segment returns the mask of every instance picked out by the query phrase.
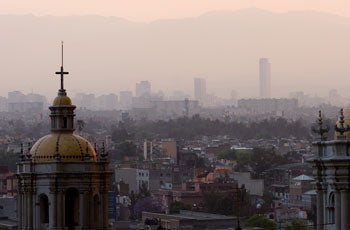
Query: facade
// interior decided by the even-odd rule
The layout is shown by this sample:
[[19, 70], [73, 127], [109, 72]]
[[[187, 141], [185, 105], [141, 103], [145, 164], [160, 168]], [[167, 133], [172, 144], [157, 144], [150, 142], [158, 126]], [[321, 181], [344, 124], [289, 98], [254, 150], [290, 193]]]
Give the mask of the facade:
[[133, 95], [131, 91], [120, 91], [119, 98], [119, 105], [120, 109], [126, 110], [131, 108], [132, 104], [132, 101]]
[[141, 81], [138, 83], [136, 83], [136, 97], [150, 97], [151, 95], [151, 83], [148, 81]]
[[[162, 229], [169, 230], [192, 229], [205, 229], [209, 230], [226, 229], [234, 229], [237, 225], [237, 219], [236, 217], [220, 215], [201, 212], [197, 212], [191, 211], [180, 210], [180, 213], [174, 214], [153, 213], [149, 212], [142, 212], [142, 223], [145, 223], [144, 229]], [[147, 225], [147, 219], [152, 220], [156, 219], [155, 224]]]
[[124, 183], [129, 185], [129, 192], [133, 192], [137, 194], [139, 193], [140, 189], [140, 188], [144, 183], [149, 189], [149, 170], [145, 169], [129, 168], [118, 168], [118, 166], [115, 170], [115, 179], [117, 184], [121, 181], [125, 182]]
[[349, 128], [350, 108], [346, 108], [344, 115], [342, 109], [336, 129], [335, 140], [326, 141], [325, 133], [330, 129], [323, 126], [322, 116], [320, 111], [318, 126], [312, 129], [320, 135], [319, 140], [314, 142], [314, 157], [308, 161], [313, 164], [314, 172], [314, 176], [316, 181], [317, 197], [317, 229], [320, 230], [343, 230], [350, 229], [350, 183], [349, 179], [350, 175], [350, 156], [349, 154], [350, 138]]
[[194, 78], [194, 96], [195, 100], [199, 101], [200, 105], [201, 105], [205, 104], [206, 96], [207, 96], [206, 89], [206, 80], [202, 78]]
[[260, 98], [270, 98], [271, 96], [271, 83], [270, 68], [270, 64], [267, 58], [260, 58], [259, 63], [259, 70], [260, 88]]
[[32, 147], [28, 153], [22, 152], [21, 160], [18, 165], [18, 225], [18, 229], [67, 229], [71, 230], [78, 229], [109, 229], [108, 218], [108, 195], [111, 173], [107, 156], [103, 151], [97, 154], [94, 148], [88, 141], [74, 133], [74, 112], [75, 108], [63, 87], [63, 76], [68, 73], [63, 71], [63, 65], [61, 71], [55, 73], [61, 75], [61, 87], [58, 92], [58, 96], [54, 99], [53, 104], [49, 107], [51, 111], [51, 133], [39, 139]]
[[242, 99], [238, 100], [238, 107], [242, 109], [244, 109], [251, 114], [259, 114], [272, 113], [276, 115], [279, 114], [283, 116], [284, 116], [284, 113], [288, 112], [290, 113], [294, 111], [298, 108], [298, 103], [297, 99], [285, 99], [287, 98], [275, 99], [264, 98], [262, 99]]

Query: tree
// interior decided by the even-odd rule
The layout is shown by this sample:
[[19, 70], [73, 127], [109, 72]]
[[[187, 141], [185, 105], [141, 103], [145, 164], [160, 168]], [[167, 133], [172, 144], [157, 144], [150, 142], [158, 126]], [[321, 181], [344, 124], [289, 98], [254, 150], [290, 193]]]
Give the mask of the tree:
[[137, 219], [141, 217], [142, 216], [142, 212], [146, 211], [147, 212], [164, 212], [166, 209], [165, 205], [163, 204], [161, 199], [156, 197], [151, 196], [141, 199], [137, 200], [133, 208], [133, 213], [135, 218]]
[[276, 225], [275, 222], [270, 219], [269, 219], [262, 215], [257, 214], [250, 217], [247, 222], [247, 226], [250, 227], [260, 227], [266, 229], [272, 230], [276, 229]]
[[139, 191], [138, 198], [140, 199], [142, 198], [149, 197], [151, 194], [148, 188], [146, 183], [144, 181], [139, 187]]
[[117, 150], [115, 158], [119, 160], [123, 160], [125, 156], [126, 157], [134, 157], [138, 155], [137, 147], [133, 142], [129, 141], [125, 141], [117, 145]]
[[19, 155], [18, 153], [10, 152], [4, 153], [6, 152], [0, 152], [0, 164], [3, 165], [8, 166], [9, 170], [14, 172], [14, 170], [15, 172], [17, 167], [16, 165], [19, 160]]
[[234, 149], [227, 149], [229, 150], [224, 150], [224, 151], [218, 154], [218, 158], [220, 159], [231, 160], [235, 160], [237, 159], [236, 152]]
[[287, 222], [283, 224], [283, 228], [286, 230], [292, 230], [296, 229], [301, 230], [306, 230], [308, 229], [307, 224], [308, 223], [304, 220], [300, 219], [294, 219], [292, 220]]
[[169, 208], [169, 212], [172, 213], [178, 213], [181, 211], [179, 210], [188, 209], [185, 204], [179, 201], [174, 201], [170, 203]]

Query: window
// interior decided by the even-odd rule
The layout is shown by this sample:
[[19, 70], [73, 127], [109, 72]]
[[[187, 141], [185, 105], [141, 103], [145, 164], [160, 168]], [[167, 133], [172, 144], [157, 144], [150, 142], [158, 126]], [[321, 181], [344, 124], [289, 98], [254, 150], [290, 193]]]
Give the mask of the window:
[[334, 192], [330, 193], [328, 200], [327, 215], [329, 225], [330, 224], [334, 224], [335, 222], [335, 206], [334, 193], [332, 193]]
[[67, 125], [68, 121], [67, 123], [67, 117], [63, 117], [63, 128], [67, 128], [68, 124]]
[[39, 197], [40, 215], [40, 223], [43, 224], [49, 223], [49, 201], [47, 195], [43, 194], [42, 193]]
[[79, 193], [77, 189], [73, 188], [69, 188], [66, 192], [65, 199], [65, 223], [69, 230], [70, 229], [74, 229], [74, 226], [78, 226], [79, 224]]

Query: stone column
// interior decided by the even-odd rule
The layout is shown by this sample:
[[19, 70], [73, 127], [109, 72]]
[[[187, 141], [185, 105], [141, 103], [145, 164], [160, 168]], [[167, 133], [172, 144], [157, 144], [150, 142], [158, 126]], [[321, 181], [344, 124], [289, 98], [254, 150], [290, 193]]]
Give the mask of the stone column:
[[83, 209], [85, 208], [84, 205], [84, 192], [82, 191], [80, 191], [79, 196], [79, 223], [80, 229], [84, 229], [85, 224], [84, 223], [85, 210]]
[[335, 221], [336, 229], [341, 229], [341, 194], [339, 190], [334, 190], [335, 205], [334, 209], [335, 207]]
[[59, 190], [56, 196], [57, 200], [57, 214], [56, 212], [57, 218], [57, 229], [61, 230], [64, 229], [64, 225], [65, 225], [64, 221], [65, 205], [64, 194], [64, 190]]
[[28, 219], [28, 223], [27, 228], [29, 229], [33, 229], [33, 208], [34, 210], [33, 201], [33, 197], [32, 188], [29, 189], [27, 204], [28, 214], [27, 212]]
[[104, 191], [101, 202], [103, 202], [102, 207], [102, 211], [100, 206], [100, 218], [102, 219], [103, 223], [103, 229], [108, 229], [109, 225], [108, 220], [108, 193], [105, 189]]
[[323, 230], [324, 228], [324, 195], [325, 191], [321, 189], [318, 189], [317, 192], [317, 230]]
[[24, 190], [22, 202], [22, 212], [23, 210], [22, 215], [23, 215], [22, 222], [22, 228], [25, 229], [27, 228], [28, 219], [28, 215], [27, 198], [28, 196], [27, 189], [28, 188], [24, 188]]
[[349, 230], [350, 228], [350, 206], [349, 208], [350, 202], [350, 191], [348, 190], [342, 190], [341, 193], [341, 230]]
[[57, 193], [54, 188], [53, 190], [52, 188], [51, 193], [51, 209], [52, 213], [50, 223], [51, 229], [56, 229], [57, 227], [57, 208], [58, 210], [57, 203]]
[[18, 188], [17, 203], [18, 201], [17, 205], [18, 221], [18, 229], [22, 229], [22, 220], [23, 216], [22, 214], [22, 210], [23, 204], [22, 206], [23, 195], [21, 190], [22, 188], [20, 187]]

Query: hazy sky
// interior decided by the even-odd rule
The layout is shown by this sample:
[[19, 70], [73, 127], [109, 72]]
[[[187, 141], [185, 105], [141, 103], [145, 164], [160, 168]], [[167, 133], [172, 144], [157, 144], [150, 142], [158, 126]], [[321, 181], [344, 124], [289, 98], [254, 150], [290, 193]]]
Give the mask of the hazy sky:
[[[18, 89], [26, 93], [31, 91], [55, 96], [58, 80], [54, 84], [51, 76], [59, 67], [60, 52], [59, 42], [64, 39], [66, 46], [65, 67], [72, 74], [66, 79], [70, 92], [115, 93], [121, 90], [134, 90], [136, 81], [149, 80], [154, 91], [163, 90], [168, 93], [174, 90], [181, 90], [193, 94], [193, 77], [206, 77], [208, 91], [227, 97], [232, 89], [238, 92], [239, 97], [254, 97], [258, 95], [258, 61], [260, 57], [268, 57], [272, 65], [272, 95], [277, 97], [288, 96], [289, 92], [302, 90], [308, 93], [326, 96], [330, 89], [337, 89], [342, 95], [350, 97], [348, 86], [350, 67], [348, 63], [350, 59], [350, 0], [171, 0], [31, 0], [0, 0], [0, 63], [2, 74], [8, 78], [0, 87], [0, 95], [6, 96], [7, 92]], [[148, 22], [159, 19], [194, 17], [212, 11], [248, 9], [233, 13], [222, 21], [221, 15], [229, 15], [224, 12], [207, 15], [193, 19], [166, 21], [155, 23], [134, 23], [116, 19], [92, 17], [32, 17], [27, 14], [39, 16], [48, 15], [60, 16], [79, 15], [90, 15], [113, 16], [139, 22]], [[329, 13], [349, 17], [343, 18], [312, 12], [282, 14], [252, 9], [253, 7], [274, 12], [302, 11], [310, 10]], [[21, 17], [4, 16], [8, 15], [28, 15]]]
[[94, 14], [108, 16], [115, 16], [124, 18], [135, 21], [150, 21], [158, 19], [171, 18], [177, 18], [197, 16], [208, 11], [219, 10], [235, 10], [250, 7], [255, 7], [268, 10], [280, 12], [300, 10], [311, 10], [327, 12], [345, 16], [350, 16], [350, 0], [29, 0], [0, 0], [0, 14], [23, 14], [46, 15], [75, 15]]

